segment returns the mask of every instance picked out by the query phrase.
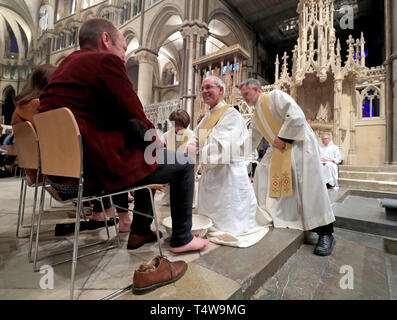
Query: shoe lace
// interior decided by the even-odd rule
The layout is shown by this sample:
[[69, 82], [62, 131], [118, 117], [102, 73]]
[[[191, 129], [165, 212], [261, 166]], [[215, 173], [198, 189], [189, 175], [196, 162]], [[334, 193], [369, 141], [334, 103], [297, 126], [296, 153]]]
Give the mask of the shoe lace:
[[323, 246], [327, 244], [329, 241], [329, 237], [325, 236], [321, 236], [318, 241], [319, 246]]

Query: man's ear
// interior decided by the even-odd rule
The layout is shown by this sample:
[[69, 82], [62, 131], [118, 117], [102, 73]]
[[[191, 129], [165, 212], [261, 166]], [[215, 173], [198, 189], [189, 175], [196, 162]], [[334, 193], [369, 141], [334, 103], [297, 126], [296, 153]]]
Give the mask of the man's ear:
[[101, 37], [100, 35], [100, 40], [101, 44], [104, 48], [108, 49], [111, 42], [111, 40], [110, 35], [106, 32], [102, 32]]

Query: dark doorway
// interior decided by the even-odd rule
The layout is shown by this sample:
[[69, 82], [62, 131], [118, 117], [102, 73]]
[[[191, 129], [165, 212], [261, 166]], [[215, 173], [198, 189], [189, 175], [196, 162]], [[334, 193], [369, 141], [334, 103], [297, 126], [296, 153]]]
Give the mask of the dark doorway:
[[15, 94], [15, 90], [11, 87], [7, 87], [4, 91], [3, 95], [4, 99], [4, 103], [2, 109], [2, 116], [4, 116], [4, 123], [7, 124], [11, 124], [11, 121], [12, 115], [15, 109], [14, 102]]

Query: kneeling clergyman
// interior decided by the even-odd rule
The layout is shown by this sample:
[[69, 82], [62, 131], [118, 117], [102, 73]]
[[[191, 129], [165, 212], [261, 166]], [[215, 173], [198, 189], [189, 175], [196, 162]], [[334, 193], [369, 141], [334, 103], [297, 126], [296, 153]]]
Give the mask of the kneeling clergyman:
[[214, 224], [207, 234], [208, 239], [215, 243], [238, 247], [248, 247], [260, 241], [268, 231], [268, 227], [271, 223], [270, 215], [259, 212], [253, 188], [249, 180], [245, 161], [251, 151], [248, 144], [250, 137], [242, 116], [236, 109], [226, 104], [223, 97], [225, 90], [225, 85], [222, 80], [214, 76], [210, 76], [203, 81], [201, 90], [203, 99], [210, 107], [210, 112], [201, 121], [195, 130], [199, 145], [200, 161], [203, 167], [202, 176], [199, 184], [198, 199], [198, 213], [210, 217]]

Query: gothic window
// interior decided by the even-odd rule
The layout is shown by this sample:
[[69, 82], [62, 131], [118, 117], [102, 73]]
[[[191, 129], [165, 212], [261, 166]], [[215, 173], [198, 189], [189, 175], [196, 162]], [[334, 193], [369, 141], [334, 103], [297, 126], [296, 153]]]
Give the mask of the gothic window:
[[5, 21], [7, 30], [7, 32], [5, 35], [5, 57], [7, 58], [16, 59], [18, 56], [19, 52], [19, 48], [17, 40], [15, 35], [12, 29], [7, 21]]
[[57, 0], [56, 5], [56, 19], [57, 21], [64, 18], [69, 16], [75, 14], [76, 10], [77, 0]]
[[121, 20], [120, 23], [123, 24], [130, 19], [131, 11], [131, 4], [128, 2], [123, 5], [122, 11], [120, 19]]
[[104, 0], [83, 0], [83, 9], [85, 9], [100, 3], [106, 1]]
[[101, 17], [105, 19], [110, 20], [110, 13], [111, 12], [107, 11], [103, 13], [102, 13]]
[[371, 87], [363, 91], [363, 97], [361, 109], [361, 114], [362, 118], [370, 118], [379, 117], [380, 115], [380, 96], [379, 91], [377, 88]]
[[134, 0], [133, 5], [132, 16], [136, 16], [137, 15], [141, 12], [142, 8], [142, 0]]

